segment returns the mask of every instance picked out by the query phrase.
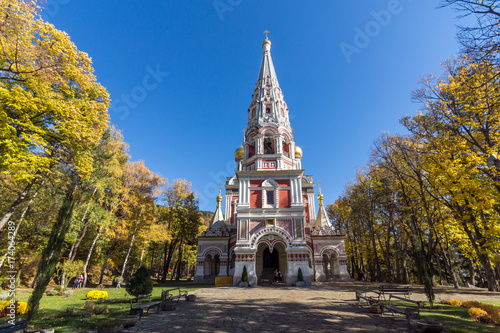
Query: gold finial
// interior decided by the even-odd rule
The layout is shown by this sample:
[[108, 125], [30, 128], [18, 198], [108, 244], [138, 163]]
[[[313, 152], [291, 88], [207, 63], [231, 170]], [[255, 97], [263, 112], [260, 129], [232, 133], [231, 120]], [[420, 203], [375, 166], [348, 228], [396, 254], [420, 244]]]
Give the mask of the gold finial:
[[317, 197], [319, 201], [319, 206], [322, 207], [323, 205], [323, 199], [324, 197], [321, 192], [321, 188], [320, 186], [321, 182], [318, 181], [319, 193]]
[[218, 205], [219, 206], [222, 201], [221, 190], [222, 183], [217, 184], [219, 185], [219, 193], [217, 197], [217, 201]]
[[246, 129], [244, 129], [242, 130], [243, 134], [243, 142], [246, 142], [246, 138], [245, 133], [246, 133]]
[[267, 30], [263, 32], [266, 34], [266, 39], [268, 39], [268, 33], [271, 33]]

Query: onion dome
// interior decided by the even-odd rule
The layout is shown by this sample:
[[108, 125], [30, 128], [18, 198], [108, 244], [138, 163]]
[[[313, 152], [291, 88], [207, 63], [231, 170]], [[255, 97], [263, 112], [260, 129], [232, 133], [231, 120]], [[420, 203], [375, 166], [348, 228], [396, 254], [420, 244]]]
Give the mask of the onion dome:
[[295, 145], [295, 157], [301, 159], [302, 159], [302, 154], [303, 154], [302, 150], [299, 146]]
[[262, 48], [265, 50], [263, 51], [270, 50], [271, 46], [271, 42], [266, 36], [266, 38], [263, 43], [262, 46]]
[[243, 145], [241, 146], [237, 149], [236, 148], [235, 155], [235, 160], [242, 159], [244, 156], [244, 147]]

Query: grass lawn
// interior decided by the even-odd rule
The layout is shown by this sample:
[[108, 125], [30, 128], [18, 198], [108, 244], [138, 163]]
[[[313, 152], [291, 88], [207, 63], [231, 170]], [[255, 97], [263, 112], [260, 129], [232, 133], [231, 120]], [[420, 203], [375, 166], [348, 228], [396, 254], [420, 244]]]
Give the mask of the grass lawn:
[[[91, 305], [103, 308], [107, 312], [100, 314], [94, 314], [92, 310], [83, 308], [86, 302], [86, 293], [91, 290], [96, 290], [91, 288], [75, 289], [73, 295], [67, 296], [43, 296], [40, 303], [40, 307], [36, 317], [32, 322], [30, 326], [38, 329], [49, 328], [53, 328], [57, 332], [73, 332], [95, 328], [99, 322], [126, 316], [130, 310], [130, 303], [129, 299], [133, 297], [127, 294], [125, 288], [119, 289], [110, 287], [103, 289], [109, 293], [108, 299], [88, 301]], [[202, 288], [211, 287], [211, 285], [201, 285], [183, 281], [170, 281], [172, 282], [161, 283], [153, 289], [151, 301], [159, 301], [161, 297], [161, 290], [173, 287], [179, 287], [183, 290], [192, 291]], [[27, 301], [32, 291], [18, 291], [16, 297], [16, 301]], [[0, 319], [0, 324], [6, 324], [9, 317]], [[18, 320], [26, 316], [18, 316], [15, 317]]]
[[[470, 333], [474, 332], [497, 333], [500, 331], [500, 327], [477, 322], [473, 321], [468, 314], [468, 308], [458, 307], [449, 305], [436, 303], [434, 305], [434, 309], [429, 309], [429, 302], [423, 302], [422, 306], [424, 307], [420, 312], [421, 319], [432, 321], [437, 321], [443, 323], [444, 330], [450, 333]], [[415, 305], [409, 302], [400, 301], [402, 302], [392, 302], [393, 305], [403, 308], [409, 307], [411, 310]], [[500, 307], [500, 302], [480, 302], [482, 303], [491, 304]]]

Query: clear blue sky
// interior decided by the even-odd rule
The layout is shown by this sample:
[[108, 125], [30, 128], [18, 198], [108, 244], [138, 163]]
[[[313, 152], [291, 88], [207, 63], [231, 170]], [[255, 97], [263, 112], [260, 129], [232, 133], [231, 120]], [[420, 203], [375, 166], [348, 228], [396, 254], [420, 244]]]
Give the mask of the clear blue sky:
[[[234, 174], [234, 151], [242, 142], [242, 129], [246, 127], [247, 111], [258, 74], [262, 53], [263, 30], [269, 30], [274, 64], [290, 112], [295, 141], [304, 151], [302, 166], [315, 181], [321, 181], [326, 203], [332, 203], [342, 194], [344, 186], [355, 177], [356, 169], [366, 165], [372, 143], [384, 130], [392, 133], [405, 132], [398, 120], [405, 115], [413, 115], [419, 106], [411, 101], [411, 91], [419, 87], [417, 81], [422, 75], [441, 72], [440, 64], [445, 58], [454, 56], [458, 51], [455, 13], [450, 9], [436, 9], [438, 1], [422, 0], [346, 1], [318, 0], [312, 1], [214, 0], [150, 0], [146, 1], [114, 0], [49, 0], [43, 16], [58, 28], [67, 32], [80, 50], [87, 52], [92, 58], [98, 81], [108, 89], [112, 99], [111, 122], [123, 131], [133, 160], [144, 160], [148, 167], [171, 180], [181, 178], [191, 181], [200, 198], [200, 209], [214, 211], [216, 203], [217, 184]], [[368, 39], [357, 36], [360, 31], [368, 31]], [[342, 52], [342, 45], [350, 51]]]

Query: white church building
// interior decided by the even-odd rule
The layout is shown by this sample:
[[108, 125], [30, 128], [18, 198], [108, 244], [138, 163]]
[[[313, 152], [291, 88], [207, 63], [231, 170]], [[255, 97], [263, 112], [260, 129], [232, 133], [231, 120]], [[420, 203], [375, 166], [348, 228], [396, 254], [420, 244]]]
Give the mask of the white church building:
[[[319, 207], [317, 214], [315, 207], [315, 190], [312, 176], [306, 175], [302, 167], [302, 150], [295, 143], [289, 119], [289, 111], [280, 88], [271, 56], [271, 43], [267, 36], [263, 44], [263, 57], [257, 82], [248, 111], [248, 121], [242, 145], [235, 152], [237, 167], [234, 177], [228, 177], [225, 187], [225, 199], [219, 193], [215, 215], [209, 227], [198, 239], [197, 269], [194, 278], [195, 282], [213, 282], [217, 276], [233, 276], [233, 284], [239, 284], [245, 265], [251, 285], [256, 285], [272, 279], [274, 270], [282, 272], [284, 282], [289, 285], [296, 283], [299, 267], [302, 272], [304, 281], [308, 284], [314, 281], [350, 280], [347, 269], [344, 236], [334, 229], [327, 215], [320, 188], [318, 193]], [[224, 201], [224, 215], [221, 209]]]

